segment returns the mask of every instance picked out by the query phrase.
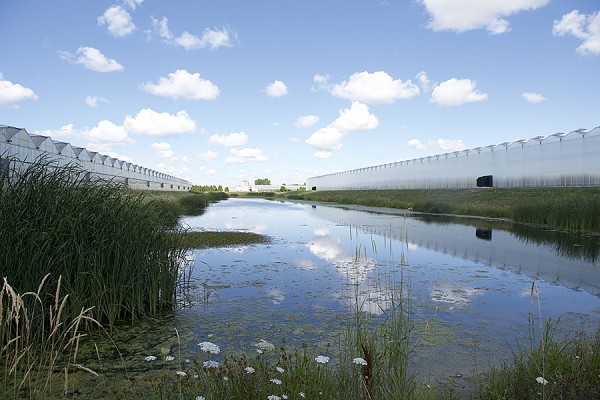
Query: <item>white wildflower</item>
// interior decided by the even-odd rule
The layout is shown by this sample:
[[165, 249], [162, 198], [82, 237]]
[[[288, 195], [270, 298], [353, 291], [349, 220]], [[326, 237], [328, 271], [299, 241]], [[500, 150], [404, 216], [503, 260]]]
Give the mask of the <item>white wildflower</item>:
[[216, 361], [213, 360], [203, 361], [203, 366], [206, 368], [215, 368], [215, 369], [219, 367], [219, 363]]
[[285, 369], [281, 367], [277, 366], [276, 369], [279, 373], [284, 373], [285, 371]]
[[255, 369], [252, 367], [249, 366], [245, 368], [245, 371], [249, 374], [251, 374], [255, 372]]
[[175, 359], [175, 357], [171, 356], [166, 356], [165, 360], [167, 361], [171, 361]]
[[278, 379], [274, 378], [274, 379], [269, 380], [273, 383], [277, 385], [281, 385], [282, 383], [282, 381]]
[[145, 356], [145, 361], [154, 361], [158, 358], [155, 356], [147, 356], [146, 358]]
[[263, 351], [270, 350], [274, 350], [275, 348], [276, 347], [272, 344], [262, 339], [261, 338], [260, 342], [255, 345], [259, 349]]
[[359, 365], [364, 365], [364, 366], [368, 365], [367, 361], [365, 359], [358, 357], [353, 359], [353, 363]]
[[197, 396], [195, 400], [205, 400], [204, 396]]
[[549, 382], [547, 380], [542, 377], [538, 377], [537, 376], [536, 381], [539, 383], [543, 385], [545, 385]]
[[282, 398], [284, 400], [288, 399], [288, 396], [284, 394], [283, 393]]
[[213, 354], [219, 354], [220, 350], [219, 346], [211, 342], [209, 342], [205, 341], [198, 344], [202, 351], [207, 352]]
[[187, 373], [183, 371], [176, 371], [176, 374], [182, 377], [187, 377]]
[[327, 364], [330, 360], [330, 358], [326, 356], [320, 355], [314, 358], [317, 363], [323, 364]]
[[305, 393], [303, 392], [299, 392], [299, 396], [303, 398], [305, 398]]
[[282, 399], [278, 396], [274, 395], [271, 395], [266, 398], [269, 400], [280, 400]]

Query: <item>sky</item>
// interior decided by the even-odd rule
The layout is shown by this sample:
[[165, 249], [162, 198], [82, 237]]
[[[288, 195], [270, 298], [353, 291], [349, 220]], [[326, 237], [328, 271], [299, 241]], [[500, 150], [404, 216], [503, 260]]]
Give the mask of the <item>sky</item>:
[[242, 182], [268, 178], [274, 184], [303, 184], [308, 177], [563, 132], [600, 126], [600, 0], [305, 0], [301, 1], [259, 0], [126, 0], [104, 1], [58, 0], [0, 0], [0, 124], [20, 128], [192, 181], [196, 185], [236, 186]]

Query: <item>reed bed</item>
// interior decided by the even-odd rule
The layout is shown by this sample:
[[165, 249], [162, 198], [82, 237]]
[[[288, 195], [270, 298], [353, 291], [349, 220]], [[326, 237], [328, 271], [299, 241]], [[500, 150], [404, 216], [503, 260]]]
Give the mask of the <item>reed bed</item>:
[[[10, 173], [0, 174], [0, 249], [0, 277], [6, 277], [17, 292], [36, 292], [39, 283], [49, 273], [45, 287], [55, 287], [61, 275], [63, 291], [70, 294], [70, 300], [61, 312], [74, 320], [82, 310], [92, 306], [91, 314], [95, 320], [112, 326], [117, 320], [125, 318], [135, 319], [143, 315], [155, 313], [174, 305], [179, 266], [184, 260], [185, 250], [182, 246], [183, 229], [179, 227], [165, 228], [162, 211], [143, 199], [143, 195], [126, 195], [120, 186], [106, 181], [89, 181], [75, 166], [59, 167], [53, 162], [42, 158], [28, 165], [19, 165], [19, 161], [11, 159]], [[43, 291], [38, 295], [43, 304], [53, 304], [55, 295], [50, 291]]]

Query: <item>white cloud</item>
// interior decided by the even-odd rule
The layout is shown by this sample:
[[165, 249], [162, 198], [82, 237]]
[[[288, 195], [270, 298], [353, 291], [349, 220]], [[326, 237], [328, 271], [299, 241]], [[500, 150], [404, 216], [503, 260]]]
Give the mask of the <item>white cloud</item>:
[[128, 7], [133, 10], [135, 10], [137, 6], [142, 4], [144, 0], [123, 0], [123, 4], [124, 4]]
[[274, 82], [265, 87], [265, 90], [268, 96], [273, 97], [280, 97], [284, 96], [288, 94], [288, 90], [287, 87], [284, 82], [277, 80], [274, 81]]
[[425, 92], [429, 92], [431, 88], [431, 83], [429, 78], [426, 72], [425, 71], [421, 71], [416, 75], [416, 79], [419, 85], [421, 90]]
[[169, 143], [163, 142], [159, 142], [161, 143], [155, 143], [151, 144], [151, 147], [156, 151], [160, 158], [165, 159], [174, 159], [176, 155], [174, 151], [171, 149], [171, 145]]
[[180, 111], [175, 115], [168, 113], [159, 113], [151, 109], [141, 109], [135, 117], [128, 115], [125, 117], [124, 125], [127, 131], [150, 136], [165, 136], [176, 135], [182, 133], [190, 133], [195, 131], [196, 127], [195, 121], [184, 111]]
[[318, 123], [319, 121], [319, 117], [314, 115], [306, 115], [298, 117], [294, 125], [299, 128], [304, 128], [312, 126]]
[[411, 98], [419, 95], [420, 91], [419, 87], [409, 80], [405, 82], [399, 79], [395, 80], [388, 74], [383, 71], [378, 71], [373, 73], [365, 72], [355, 73], [350, 76], [349, 80], [335, 85], [331, 88], [331, 94], [337, 97], [344, 98], [369, 104], [393, 103], [397, 100]]
[[92, 128], [86, 132], [82, 132], [85, 137], [89, 140], [96, 142], [117, 143], [125, 143], [129, 141], [128, 135], [126, 131], [123, 126], [116, 125], [110, 121], [106, 120], [101, 120], [96, 127]]
[[458, 151], [466, 149], [466, 147], [462, 140], [446, 139], [440, 138], [434, 142], [430, 142], [430, 144], [434, 145], [434, 146], [447, 151]]
[[18, 102], [25, 100], [36, 100], [39, 98], [32, 89], [28, 88], [16, 83], [7, 80], [3, 80], [2, 74], [0, 72], [0, 107], [9, 106], [16, 106]]
[[341, 142], [344, 136], [344, 134], [338, 130], [330, 126], [322, 128], [313, 133], [305, 142], [316, 149], [331, 151], [340, 149], [342, 146]]
[[56, 130], [47, 130], [36, 132], [38, 134], [68, 141], [73, 138], [82, 139], [97, 143], [120, 145], [133, 143], [124, 127], [107, 120], [101, 120], [96, 127], [78, 130], [74, 128], [73, 124], [67, 124]]
[[569, 34], [583, 41], [581, 45], [577, 47], [576, 51], [581, 54], [585, 54], [596, 55], [600, 54], [600, 11], [593, 14], [580, 14], [578, 10], [573, 10], [570, 13], [563, 15], [561, 19], [554, 21], [553, 30], [554, 35], [562, 36]]
[[125, 68], [115, 60], [106, 58], [98, 49], [90, 47], [80, 47], [77, 51], [78, 57], [66, 51], [59, 51], [58, 53], [61, 58], [72, 63], [84, 65], [87, 68], [99, 72], [107, 72], [120, 71]]
[[367, 105], [354, 101], [349, 109], [343, 109], [339, 111], [340, 116], [326, 127], [318, 130], [311, 135], [305, 142], [315, 148], [323, 151], [315, 153], [315, 157], [320, 158], [328, 158], [332, 154], [327, 154], [342, 147], [342, 139], [348, 134], [352, 132], [370, 130], [375, 129], [378, 125], [378, 120], [374, 115], [370, 113]]
[[441, 83], [433, 89], [432, 95], [430, 101], [444, 107], [448, 107], [457, 106], [469, 102], [477, 102], [485, 100], [489, 97], [487, 94], [475, 90], [476, 83], [469, 79], [461, 79], [451, 78], [451, 79]]
[[186, 50], [192, 50], [205, 48], [216, 49], [220, 47], [229, 47], [233, 46], [233, 41], [237, 39], [237, 34], [228, 28], [218, 29], [214, 29], [206, 28], [201, 36], [197, 36], [191, 33], [184, 31], [181, 35], [177, 37], [170, 31], [167, 18], [164, 17], [159, 20], [152, 18], [152, 22], [155, 32], [163, 39], [168, 42], [182, 47]]
[[102, 97], [96, 96], [86, 96], [85, 100], [86, 106], [87, 104], [90, 108], [94, 108], [97, 107], [99, 102], [108, 103], [110, 102], [106, 99]]
[[340, 110], [340, 116], [330, 125], [343, 133], [349, 132], [369, 130], [377, 128], [379, 121], [374, 115], [370, 113], [367, 105], [356, 101], [354, 101], [349, 109], [344, 109]]
[[228, 147], [241, 146], [246, 144], [248, 140], [248, 136], [244, 131], [237, 133], [233, 133], [222, 135], [215, 134], [209, 137], [209, 143], [223, 146]]
[[522, 96], [527, 102], [534, 103], [539, 103], [545, 100], [546, 100], [544, 96], [540, 94], [533, 92], [524, 92], [523, 91]]
[[317, 158], [322, 159], [326, 159], [331, 157], [332, 153], [328, 151], [318, 151], [314, 153], [314, 157]]
[[483, 1], [463, 0], [420, 0], [424, 5], [431, 18], [427, 26], [434, 31], [449, 30], [460, 32], [468, 31], [475, 29], [486, 28], [490, 34], [500, 34], [510, 31], [510, 27], [509, 22], [502, 18], [527, 10], [534, 10], [542, 7], [549, 3], [550, 0], [487, 0]]
[[106, 25], [109, 33], [117, 37], [123, 37], [131, 33], [135, 30], [135, 25], [132, 21], [131, 14], [122, 7], [118, 5], [113, 5], [104, 11], [104, 14], [97, 18], [98, 25]]
[[205, 161], [211, 161], [216, 159], [218, 155], [217, 153], [209, 150], [202, 153], [199, 153], [197, 156], [200, 160]]
[[415, 148], [419, 150], [425, 149], [427, 146], [417, 139], [412, 139], [408, 141], [408, 145]]
[[89, 143], [84, 147], [90, 151], [94, 151], [107, 156], [127, 162], [133, 162], [133, 159], [130, 157], [121, 155], [113, 150], [110, 144], [102, 143]]
[[330, 85], [328, 84], [329, 76], [325, 74], [326, 75], [319, 74], [315, 74], [313, 78], [314, 83], [311, 87], [312, 92], [313, 91], [322, 90], [329, 90]]
[[257, 162], [261, 162], [266, 161], [269, 159], [262, 154], [262, 150], [258, 148], [245, 148], [239, 150], [234, 148], [230, 150], [231, 156], [226, 159], [226, 163], [233, 163], [240, 164], [238, 163]]
[[141, 85], [141, 89], [150, 93], [161, 96], [168, 97], [175, 99], [181, 98], [193, 100], [213, 100], [219, 96], [219, 90], [217, 86], [210, 81], [201, 78], [199, 73], [192, 74], [185, 70], [176, 70], [175, 72], [169, 73], [167, 77], [161, 77], [157, 84], [150, 82]]

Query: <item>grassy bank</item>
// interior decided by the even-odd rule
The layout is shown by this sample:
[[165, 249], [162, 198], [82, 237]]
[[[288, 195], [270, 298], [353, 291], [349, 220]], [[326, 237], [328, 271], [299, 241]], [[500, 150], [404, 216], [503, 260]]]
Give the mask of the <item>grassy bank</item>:
[[548, 226], [552, 228], [580, 232], [600, 233], [600, 187], [574, 187], [572, 188], [506, 188], [403, 190], [314, 191], [298, 193], [292, 192], [278, 195], [285, 198], [340, 203], [414, 210], [419, 212], [464, 215], [511, 219], [516, 222]]

